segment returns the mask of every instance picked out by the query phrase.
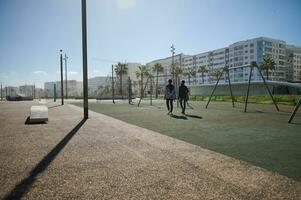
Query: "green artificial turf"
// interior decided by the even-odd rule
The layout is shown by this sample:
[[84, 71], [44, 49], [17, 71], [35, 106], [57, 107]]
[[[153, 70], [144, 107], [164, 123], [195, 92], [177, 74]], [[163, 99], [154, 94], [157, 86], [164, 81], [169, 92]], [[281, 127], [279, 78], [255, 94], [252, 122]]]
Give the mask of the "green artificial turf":
[[[144, 100], [138, 109], [136, 102], [133, 106], [119, 100], [114, 106], [111, 102], [103, 101], [89, 104], [89, 109], [121, 120], [126, 122], [158, 132], [202, 147], [217, 152], [236, 158], [281, 174], [292, 178], [301, 182], [301, 114], [298, 113], [292, 125], [287, 123], [292, 106], [282, 105], [280, 107], [281, 111], [276, 113], [274, 105], [258, 104], [249, 104], [247, 113], [243, 113], [243, 104], [236, 104], [236, 108], [232, 108], [231, 102], [212, 102], [206, 110], [204, 107], [206, 102], [189, 102], [193, 109], [188, 109], [186, 116], [180, 114], [180, 109], [175, 106], [174, 117], [169, 116], [165, 107], [164, 101], [160, 100], [153, 101], [153, 106], [149, 106], [149, 101]], [[81, 104], [77, 103], [75, 105], [81, 106]]]

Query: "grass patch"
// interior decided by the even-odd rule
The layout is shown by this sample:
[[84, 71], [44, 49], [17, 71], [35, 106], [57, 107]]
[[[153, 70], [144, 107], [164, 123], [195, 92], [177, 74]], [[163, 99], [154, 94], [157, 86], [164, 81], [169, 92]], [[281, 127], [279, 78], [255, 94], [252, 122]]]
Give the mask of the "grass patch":
[[[301, 95], [274, 95], [274, 98], [277, 103], [281, 104], [292, 105], [296, 105], [296, 104], [301, 97]], [[252, 95], [251, 97], [250, 95], [248, 100], [250, 103], [267, 104], [265, 103], [271, 104], [273, 103], [269, 95]], [[225, 102], [232, 101], [231, 96], [229, 95], [214, 95], [211, 100], [214, 101], [223, 101]], [[208, 101], [210, 96], [211, 95], [191, 95], [190, 97], [190, 101]], [[245, 102], [245, 96], [243, 95], [233, 95], [234, 97], [234, 101], [237, 102], [241, 103]]]

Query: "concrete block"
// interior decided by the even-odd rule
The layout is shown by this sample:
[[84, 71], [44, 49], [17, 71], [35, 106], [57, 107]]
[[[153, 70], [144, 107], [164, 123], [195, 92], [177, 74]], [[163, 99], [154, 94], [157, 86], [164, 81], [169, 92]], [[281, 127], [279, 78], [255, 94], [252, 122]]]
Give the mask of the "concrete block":
[[44, 122], [48, 121], [48, 107], [43, 105], [38, 105], [40, 106], [31, 106], [30, 111], [30, 115], [29, 122]]

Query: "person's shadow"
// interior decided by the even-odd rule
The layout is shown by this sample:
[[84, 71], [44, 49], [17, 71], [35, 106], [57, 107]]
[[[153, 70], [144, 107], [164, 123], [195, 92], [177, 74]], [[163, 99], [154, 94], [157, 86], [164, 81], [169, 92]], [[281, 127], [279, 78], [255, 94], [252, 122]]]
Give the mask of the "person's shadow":
[[189, 119], [185, 116], [181, 116], [173, 114], [169, 116], [173, 117], [172, 118], [184, 120], [188, 120]]

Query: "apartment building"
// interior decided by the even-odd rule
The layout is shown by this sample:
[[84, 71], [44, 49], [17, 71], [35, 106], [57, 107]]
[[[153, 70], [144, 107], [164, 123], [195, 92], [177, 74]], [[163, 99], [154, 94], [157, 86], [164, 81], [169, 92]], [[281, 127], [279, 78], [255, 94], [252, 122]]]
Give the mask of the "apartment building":
[[288, 45], [287, 48], [287, 62], [288, 64], [291, 68], [291, 80], [294, 81], [301, 81], [301, 47], [296, 46], [292, 45]]
[[158, 75], [162, 76], [158, 78], [159, 82], [162, 82], [167, 83], [167, 80], [171, 78], [171, 72], [173, 63], [175, 67], [176, 66], [180, 66], [183, 67], [183, 63], [184, 59], [188, 56], [182, 53], [180, 54], [179, 54], [165, 58], [152, 61], [146, 64], [146, 65], [151, 73], [154, 74], [156, 73], [154, 71], [153, 73], [153, 68], [157, 62], [161, 64], [163, 68], [163, 72]]
[[7, 97], [8, 96], [13, 97], [17, 96], [19, 92], [19, 88], [18, 87], [10, 86], [5, 86], [2, 91], [2, 93], [3, 97]]
[[19, 86], [19, 93], [24, 96], [29, 97], [34, 97], [35, 93], [35, 86], [33, 85], [21, 85], [23, 86]]
[[[52, 82], [45, 82], [44, 84], [45, 96], [48, 97], [53, 97], [54, 95], [54, 85], [56, 85], [56, 93], [57, 97], [60, 97], [61, 95], [61, 82], [59, 81], [54, 82], [54, 81]], [[75, 80], [68, 80], [67, 85], [68, 93], [68, 97], [73, 97], [80, 96], [81, 94], [81, 88], [78, 87], [79, 85], [77, 81]], [[64, 97], [65, 95], [65, 91], [66, 89], [64, 84], [63, 87], [64, 85], [63, 91], [64, 89]], [[64, 83], [65, 85], [65, 80]]]
[[97, 96], [100, 92], [101, 94], [101, 88], [105, 86], [106, 85], [111, 84], [111, 82], [110, 77], [100, 76], [96, 76], [98, 77], [89, 78], [88, 81], [88, 96]]
[[[293, 45], [287, 45], [285, 41], [265, 37], [261, 37], [252, 39], [236, 42], [226, 47], [194, 55], [188, 55], [180, 54], [174, 56], [175, 62], [181, 66], [185, 71], [185, 68], [194, 68], [196, 72], [198, 72], [199, 66], [205, 66], [208, 72], [202, 77], [202, 73], [197, 73], [195, 77], [192, 78], [190, 85], [211, 84], [215, 82], [217, 78], [214, 75], [215, 70], [220, 69], [226, 66], [229, 68], [230, 80], [233, 82], [244, 82], [248, 81], [250, 69], [250, 63], [255, 60], [259, 66], [262, 63], [265, 56], [272, 58], [276, 62], [275, 70], [269, 70], [269, 80], [274, 81], [291, 81], [297, 79], [301, 63], [299, 60], [301, 51], [299, 51], [301, 47], [291, 46]], [[170, 74], [169, 69], [171, 65], [171, 57], [166, 58], [153, 61], [147, 64], [152, 66], [157, 62], [161, 63], [164, 68], [164, 74]], [[262, 81], [261, 77], [257, 69], [253, 70], [252, 79], [254, 81]], [[288, 55], [290, 54], [294, 55], [293, 59], [294, 65], [290, 65], [288, 61]], [[220, 81], [221, 83], [225, 82], [227, 77], [223, 76]], [[181, 79], [185, 79], [188, 84], [188, 77], [182, 75]], [[263, 75], [266, 76], [266, 71], [262, 71]], [[160, 81], [167, 81], [161, 79]]]

